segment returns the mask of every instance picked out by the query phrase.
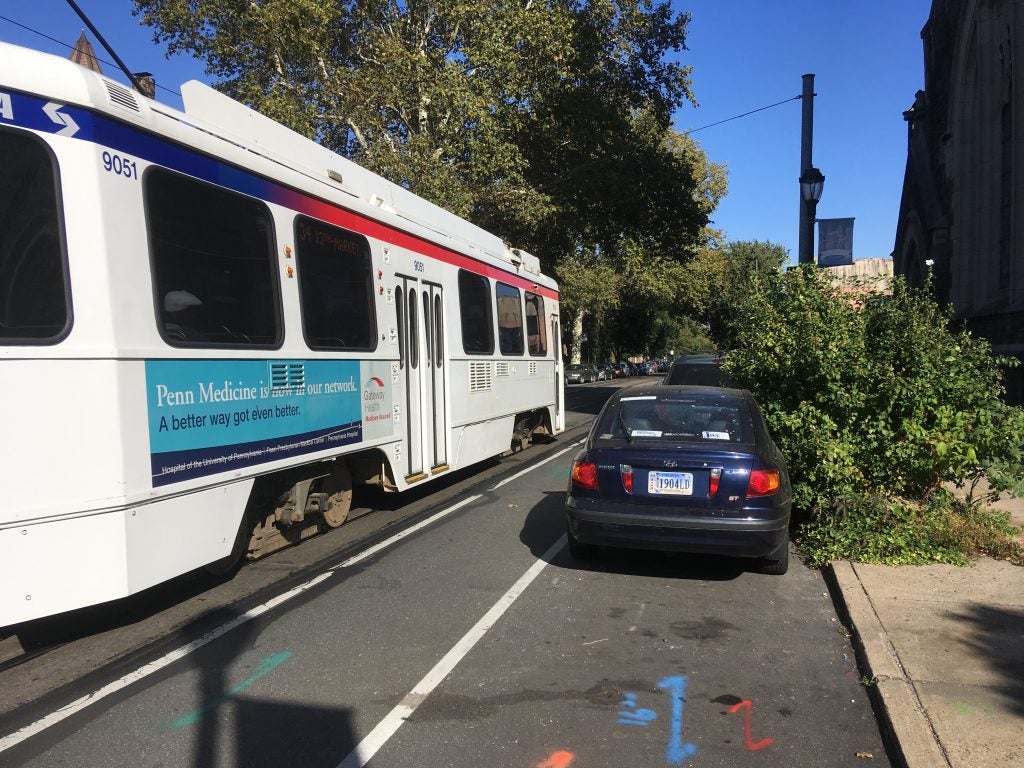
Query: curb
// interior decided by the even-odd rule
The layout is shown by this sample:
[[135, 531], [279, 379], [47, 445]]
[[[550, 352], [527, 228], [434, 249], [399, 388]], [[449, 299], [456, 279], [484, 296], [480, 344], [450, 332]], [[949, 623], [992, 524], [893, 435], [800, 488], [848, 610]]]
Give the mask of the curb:
[[906, 768], [951, 768], [951, 764], [940, 743], [926, 711], [923, 706], [913, 683], [906, 675], [896, 650], [888, 636], [860, 579], [853, 564], [847, 561], [836, 561], [831, 564], [830, 569], [854, 634], [853, 639], [864, 662], [868, 676], [874, 679], [879, 716]]

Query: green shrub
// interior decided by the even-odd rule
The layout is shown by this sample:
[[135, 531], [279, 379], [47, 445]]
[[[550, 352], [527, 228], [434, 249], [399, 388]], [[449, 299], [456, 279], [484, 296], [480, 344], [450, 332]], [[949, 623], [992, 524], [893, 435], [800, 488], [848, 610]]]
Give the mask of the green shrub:
[[838, 500], [801, 527], [798, 542], [809, 563], [818, 567], [839, 559], [894, 565], [921, 565], [939, 563], [967, 565], [972, 555], [986, 555], [1024, 565], [1024, 550], [1019, 539], [1020, 530], [1010, 524], [1008, 514], [981, 505], [969, 504], [939, 490], [923, 502], [874, 495], [846, 497]]
[[737, 301], [738, 343], [725, 364], [730, 374], [754, 392], [789, 463], [796, 507], [809, 519], [803, 540], [814, 542], [823, 559], [835, 559], [831, 552], [847, 551], [863, 525], [862, 556], [873, 561], [940, 562], [963, 561], [966, 553], [977, 551], [966, 532], [979, 524], [974, 508], [949, 512], [934, 508], [942, 484], [971, 485], [984, 475], [993, 489], [1024, 493], [1024, 411], [1003, 403], [1000, 365], [1012, 365], [1014, 361], [996, 358], [985, 341], [951, 329], [951, 316], [923, 292], [912, 290], [900, 279], [893, 280], [891, 295], [850, 295], [831, 283], [826, 272], [811, 267], [760, 277]]

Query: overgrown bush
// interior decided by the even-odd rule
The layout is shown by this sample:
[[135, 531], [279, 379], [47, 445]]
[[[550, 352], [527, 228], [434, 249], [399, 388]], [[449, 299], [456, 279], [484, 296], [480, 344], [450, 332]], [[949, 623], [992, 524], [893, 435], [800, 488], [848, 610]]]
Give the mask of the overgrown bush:
[[[775, 437], [789, 459], [796, 506], [808, 517], [803, 539], [819, 548], [817, 559], [856, 556], [826, 532], [855, 544], [860, 524], [864, 526], [863, 558], [877, 558], [891, 547], [913, 562], [916, 551], [928, 562], [951, 562], [945, 548], [969, 544], [969, 538], [940, 538], [946, 545], [922, 544], [923, 529], [949, 529], [957, 518], [966, 525], [978, 504], [947, 505], [940, 516], [933, 507], [943, 482], [963, 486], [985, 475], [993, 489], [1024, 493], [1024, 473], [1021, 463], [1024, 440], [1024, 411], [1003, 403], [1000, 366], [1014, 363], [992, 356], [987, 342], [950, 328], [950, 314], [923, 292], [910, 289], [899, 277], [893, 281], [891, 295], [850, 294], [832, 283], [822, 269], [802, 268], [758, 279], [738, 302], [739, 344], [725, 365], [730, 374], [752, 390], [765, 411]], [[865, 536], [877, 526], [879, 537]]]
[[919, 565], [939, 563], [967, 565], [971, 554], [984, 554], [1024, 566], [1024, 548], [1017, 537], [1019, 530], [1011, 525], [1008, 513], [964, 501], [941, 489], [922, 502], [874, 495], [851, 496], [837, 500], [801, 527], [798, 540], [810, 564], [823, 565], [837, 559], [854, 559], [864, 562], [897, 565]]

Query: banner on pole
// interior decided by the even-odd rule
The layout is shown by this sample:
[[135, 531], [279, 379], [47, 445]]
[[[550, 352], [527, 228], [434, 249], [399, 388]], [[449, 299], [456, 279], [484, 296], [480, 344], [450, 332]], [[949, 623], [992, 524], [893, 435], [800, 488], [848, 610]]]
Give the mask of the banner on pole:
[[848, 265], [853, 263], [853, 232], [854, 218], [837, 218], [835, 219], [817, 219], [818, 227], [818, 267]]

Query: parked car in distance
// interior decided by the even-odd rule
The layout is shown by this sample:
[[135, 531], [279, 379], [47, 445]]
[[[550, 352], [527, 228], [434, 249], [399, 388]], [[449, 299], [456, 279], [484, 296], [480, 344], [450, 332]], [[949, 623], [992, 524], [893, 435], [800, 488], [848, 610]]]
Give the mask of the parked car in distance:
[[613, 375], [610, 364], [599, 364], [595, 366], [597, 373], [597, 381], [603, 381], [613, 379]]
[[760, 572], [781, 575], [788, 569], [788, 529], [792, 505], [791, 486], [784, 457], [770, 436], [764, 417], [749, 391], [699, 386], [656, 385], [619, 390], [609, 399], [594, 422], [586, 443], [573, 462], [565, 505], [570, 554], [580, 560], [596, 556], [601, 546], [717, 554], [756, 559]]
[[580, 362], [573, 362], [573, 364], [565, 367], [565, 384], [585, 384], [592, 381], [597, 381], [597, 370], [592, 366], [585, 366], [578, 363]]
[[671, 385], [693, 385], [719, 387], [733, 387], [736, 383], [720, 368], [725, 359], [715, 354], [695, 354], [681, 357], [674, 362], [663, 379], [662, 384]]

